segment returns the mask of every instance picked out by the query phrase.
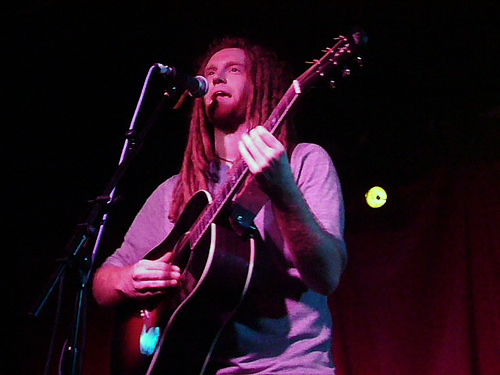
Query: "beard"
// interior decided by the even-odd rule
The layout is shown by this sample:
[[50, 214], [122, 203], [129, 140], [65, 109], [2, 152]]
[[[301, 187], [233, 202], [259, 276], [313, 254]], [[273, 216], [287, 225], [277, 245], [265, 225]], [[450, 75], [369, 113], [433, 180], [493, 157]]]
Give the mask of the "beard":
[[238, 129], [240, 125], [244, 123], [246, 119], [246, 107], [239, 105], [238, 106], [232, 105], [228, 105], [224, 103], [221, 103], [217, 100], [213, 100], [210, 104], [206, 110], [206, 114], [209, 120], [213, 125], [215, 127], [227, 133], [234, 133]]

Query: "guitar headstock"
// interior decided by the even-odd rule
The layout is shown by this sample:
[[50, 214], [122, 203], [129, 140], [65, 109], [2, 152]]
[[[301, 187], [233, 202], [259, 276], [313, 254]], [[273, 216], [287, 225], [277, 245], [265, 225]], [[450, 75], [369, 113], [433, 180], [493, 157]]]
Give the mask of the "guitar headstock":
[[324, 55], [319, 59], [309, 63], [313, 65], [297, 79], [302, 89], [306, 89], [311, 87], [318, 81], [331, 75], [335, 72], [340, 72], [344, 77], [350, 74], [349, 64], [355, 62], [358, 66], [362, 66], [361, 56], [359, 54], [360, 49], [365, 45], [367, 39], [364, 33], [361, 29], [356, 29], [353, 34], [347, 37], [343, 36], [339, 36], [335, 45], [324, 50]]

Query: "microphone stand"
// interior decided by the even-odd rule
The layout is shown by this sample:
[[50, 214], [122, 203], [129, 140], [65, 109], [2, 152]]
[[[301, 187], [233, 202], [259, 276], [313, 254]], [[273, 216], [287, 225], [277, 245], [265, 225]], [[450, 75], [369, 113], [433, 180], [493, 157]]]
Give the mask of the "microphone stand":
[[[59, 375], [80, 375], [83, 367], [83, 357], [85, 340], [86, 306], [89, 284], [93, 271], [94, 264], [107, 219], [110, 206], [114, 203], [114, 196], [117, 185], [141, 148], [144, 140], [160, 115], [175, 92], [176, 88], [172, 85], [167, 89], [151, 117], [140, 132], [136, 133], [135, 127], [137, 118], [153, 71], [158, 68], [155, 63], [149, 70], [137, 105], [130, 125], [125, 137], [125, 141], [117, 168], [102, 193], [90, 202], [91, 208], [86, 218], [76, 228], [65, 249], [67, 256], [52, 277], [46, 289], [29, 314], [35, 318], [38, 318], [57, 286], [62, 290], [64, 276], [72, 269], [77, 269], [79, 276], [79, 281], [70, 336], [65, 342], [61, 354], [59, 366]], [[55, 324], [44, 374], [49, 375], [52, 354], [59, 318], [61, 299], [60, 295], [57, 308]], [[93, 239], [95, 239], [94, 246], [90, 249]], [[179, 105], [173, 108], [177, 109]]]

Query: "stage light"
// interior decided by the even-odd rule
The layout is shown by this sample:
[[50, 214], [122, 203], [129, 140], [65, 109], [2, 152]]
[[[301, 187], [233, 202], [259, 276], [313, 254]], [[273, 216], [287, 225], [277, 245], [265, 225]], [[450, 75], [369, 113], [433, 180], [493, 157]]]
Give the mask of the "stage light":
[[387, 195], [386, 191], [382, 188], [378, 186], [375, 186], [368, 190], [369, 191], [365, 194], [365, 198], [368, 205], [373, 208], [379, 208], [383, 206], [386, 202], [387, 200]]

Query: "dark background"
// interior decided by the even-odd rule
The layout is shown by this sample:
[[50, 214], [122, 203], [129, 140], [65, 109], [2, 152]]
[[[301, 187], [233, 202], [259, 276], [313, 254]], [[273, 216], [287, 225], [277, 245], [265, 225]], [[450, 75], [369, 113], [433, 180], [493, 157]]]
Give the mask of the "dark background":
[[[499, 125], [498, 16], [492, 2], [438, 1], [399, 2], [393, 1], [325, 1], [249, 2], [141, 1], [137, 2], [55, 1], [22, 1], [6, 5], [2, 13], [4, 62], [2, 87], [4, 92], [3, 171], [5, 212], [4, 271], [4, 326], [8, 345], [6, 374], [41, 374], [48, 348], [56, 294], [52, 298], [40, 319], [33, 321], [26, 317], [61, 258], [66, 256], [65, 246], [89, 207], [87, 201], [99, 195], [115, 170], [124, 139], [148, 69], [155, 61], [174, 66], [188, 73], [194, 73], [196, 59], [213, 39], [227, 35], [251, 37], [276, 50], [279, 56], [290, 63], [297, 76], [308, 67], [303, 61], [321, 57], [320, 49], [333, 45], [333, 37], [347, 33], [356, 25], [361, 25], [368, 35], [368, 46], [363, 54], [365, 66], [334, 91], [320, 88], [312, 90], [303, 100], [296, 113], [298, 131], [304, 140], [320, 143], [330, 152], [343, 184], [347, 214], [347, 230], [364, 226], [362, 215], [348, 215], [362, 203], [367, 189], [378, 183], [390, 190], [417, 182], [436, 167], [460, 161], [498, 160]], [[97, 261], [112, 252], [146, 197], [161, 181], [178, 171], [187, 134], [188, 105], [177, 113], [165, 113], [119, 188], [122, 203], [110, 213], [109, 229]], [[91, 300], [89, 332], [104, 330], [110, 314], [96, 310]], [[73, 297], [70, 286], [62, 298], [67, 305], [62, 314], [63, 323], [71, 320]]]

